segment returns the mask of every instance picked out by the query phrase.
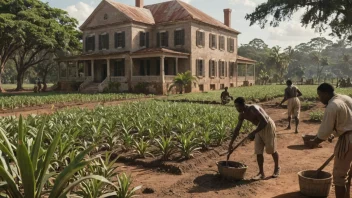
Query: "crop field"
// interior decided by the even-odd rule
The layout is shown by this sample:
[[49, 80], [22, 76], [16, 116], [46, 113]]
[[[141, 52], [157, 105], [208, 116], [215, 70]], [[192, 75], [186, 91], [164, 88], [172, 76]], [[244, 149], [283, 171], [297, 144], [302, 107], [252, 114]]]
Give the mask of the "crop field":
[[[2, 87], [7, 90], [12, 89], [14, 89], [18, 86], [15, 84], [2, 84]], [[34, 84], [24, 84], [22, 85], [24, 89], [32, 89], [34, 88]], [[48, 87], [54, 86], [53, 85], [52, 83], [48, 83], [47, 86]]]
[[153, 95], [147, 96], [143, 94], [123, 94], [125, 93], [117, 94], [59, 94], [53, 93], [55, 94], [49, 94], [46, 93], [42, 94], [19, 95], [9, 96], [0, 96], [0, 109], [4, 110], [5, 109], [11, 109], [27, 107], [38, 106], [48, 104], [68, 103], [71, 102], [81, 102], [85, 103], [90, 102], [105, 102], [121, 100], [130, 99], [135, 99], [147, 97], [153, 97]]
[[[229, 88], [228, 90], [231, 96], [235, 97], [234, 98], [242, 96], [248, 101], [255, 101], [253, 102], [266, 101], [271, 100], [278, 97], [283, 97], [284, 93], [285, 85], [270, 85], [266, 86], [257, 86], [247, 87]], [[178, 100], [201, 101], [215, 101], [220, 102], [220, 97], [222, 90], [213, 91], [198, 93], [191, 93], [179, 95], [172, 95], [168, 96], [168, 100]], [[301, 91], [303, 95], [301, 98], [303, 100], [307, 100], [314, 101], [317, 99], [317, 95], [316, 91], [317, 87], [316, 85], [303, 85], [298, 87]], [[344, 94], [352, 96], [352, 88], [336, 88], [336, 93]], [[230, 103], [231, 106], [234, 103]]]
[[[130, 187], [131, 179], [124, 174], [117, 174], [109, 156], [113, 152], [122, 153], [129, 152], [134, 153], [136, 157], [143, 158], [149, 155], [162, 160], [167, 160], [174, 157], [188, 159], [201, 150], [206, 150], [210, 147], [219, 146], [230, 137], [230, 132], [237, 122], [237, 114], [235, 110], [229, 111], [229, 107], [217, 107], [206, 105], [182, 104], [165, 102], [147, 101], [149, 102], [129, 103], [114, 107], [99, 107], [92, 111], [84, 109], [74, 109], [58, 112], [49, 116], [33, 115], [25, 119], [13, 117], [4, 117], [0, 119], [0, 134], [1, 138], [0, 149], [3, 154], [1, 158], [0, 175], [10, 184], [5, 191], [15, 197], [21, 197], [33, 194], [37, 197], [47, 196], [52, 197], [63, 196], [68, 193], [85, 197], [97, 197], [109, 194], [132, 193]], [[126, 190], [114, 184], [117, 180], [124, 183]], [[252, 127], [246, 122], [243, 130], [248, 130]], [[96, 154], [103, 152], [102, 157]]]

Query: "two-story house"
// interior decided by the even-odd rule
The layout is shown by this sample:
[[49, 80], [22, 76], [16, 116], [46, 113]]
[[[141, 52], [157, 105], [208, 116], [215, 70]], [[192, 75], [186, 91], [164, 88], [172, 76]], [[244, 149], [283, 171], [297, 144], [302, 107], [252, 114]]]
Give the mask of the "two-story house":
[[130, 6], [110, 0], [103, 0], [81, 26], [80, 29], [83, 33], [83, 53], [79, 55], [60, 58], [59, 63], [59, 74], [60, 84], [63, 89], [73, 82], [81, 82], [80, 91], [91, 90], [101, 91], [111, 82], [119, 82], [121, 91], [133, 91], [140, 83], [146, 83], [149, 93], [166, 94], [168, 89], [177, 73], [189, 71], [198, 78], [198, 83], [192, 85], [187, 91], [192, 92], [213, 90], [220, 89], [226, 86], [231, 87], [240, 86], [244, 84], [255, 84], [255, 61], [237, 55], [238, 41], [239, 32], [231, 27], [231, 9], [224, 9], [224, 24], [181, 0], [174, 0], [156, 4], [144, 6], [144, 0], [135, 0], [136, 6]]

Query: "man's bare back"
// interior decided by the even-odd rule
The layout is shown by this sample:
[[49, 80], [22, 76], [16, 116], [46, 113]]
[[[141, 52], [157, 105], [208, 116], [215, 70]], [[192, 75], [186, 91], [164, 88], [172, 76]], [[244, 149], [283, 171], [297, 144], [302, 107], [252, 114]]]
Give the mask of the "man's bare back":
[[259, 124], [262, 119], [266, 120], [267, 122], [269, 121], [269, 117], [267, 114], [260, 106], [256, 105], [246, 105], [246, 107], [244, 111], [239, 115], [239, 119], [244, 119], [249, 121], [256, 126]]

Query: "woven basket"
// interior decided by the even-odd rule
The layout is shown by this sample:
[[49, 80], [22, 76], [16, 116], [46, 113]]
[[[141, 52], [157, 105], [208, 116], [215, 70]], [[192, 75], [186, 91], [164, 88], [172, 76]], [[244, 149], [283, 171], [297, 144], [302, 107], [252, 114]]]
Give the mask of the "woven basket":
[[[232, 180], [241, 180], [244, 178], [246, 171], [248, 167], [242, 163], [231, 161], [225, 162], [227, 161], [219, 161], [218, 163], [217, 161], [218, 170], [221, 176], [227, 179]], [[237, 166], [243, 166], [240, 168], [234, 168]], [[227, 163], [229, 164], [226, 164]]]
[[301, 193], [307, 196], [314, 197], [326, 197], [329, 195], [332, 181], [332, 176], [330, 173], [322, 171], [319, 175], [319, 179], [315, 179], [316, 177], [316, 170], [306, 170], [298, 173], [299, 183]]
[[302, 138], [304, 142], [304, 145], [310, 148], [312, 147], [307, 143], [310, 141], [310, 140], [315, 138], [317, 136], [313, 135], [302, 135]]

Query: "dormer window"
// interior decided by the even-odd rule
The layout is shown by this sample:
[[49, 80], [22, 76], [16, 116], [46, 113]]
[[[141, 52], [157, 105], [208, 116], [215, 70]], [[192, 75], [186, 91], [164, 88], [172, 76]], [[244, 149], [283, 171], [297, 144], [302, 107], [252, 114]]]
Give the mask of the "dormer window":
[[104, 20], [107, 20], [108, 18], [108, 14], [104, 14]]
[[107, 33], [102, 33], [104, 34], [100, 34], [99, 37], [99, 50], [105, 50], [109, 49], [109, 34]]

